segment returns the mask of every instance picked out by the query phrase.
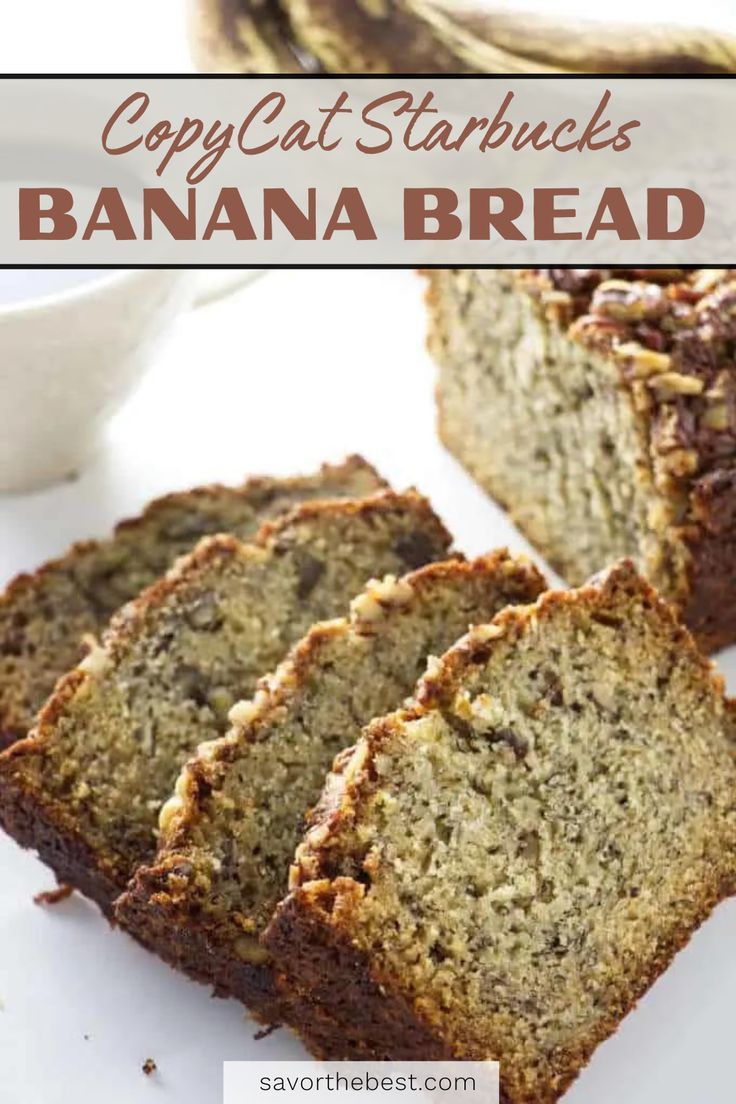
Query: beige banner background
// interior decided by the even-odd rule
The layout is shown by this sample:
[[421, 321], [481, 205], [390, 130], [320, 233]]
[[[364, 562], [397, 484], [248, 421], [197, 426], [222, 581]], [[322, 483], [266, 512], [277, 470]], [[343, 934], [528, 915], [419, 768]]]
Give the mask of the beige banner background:
[[[0, 241], [3, 264], [236, 265], [356, 264], [453, 265], [553, 263], [729, 264], [734, 261], [736, 149], [733, 139], [736, 87], [732, 79], [519, 78], [182, 78], [6, 79], [0, 81]], [[410, 114], [394, 115], [397, 103], [416, 105], [429, 95], [436, 114], [421, 117], [411, 136], [417, 142], [441, 119], [455, 138], [472, 118], [494, 119], [504, 103], [503, 124], [509, 123], [509, 140], [482, 153], [480, 125], [460, 149], [409, 150], [403, 142]], [[705, 214], [702, 229], [685, 240], [648, 240], [647, 207], [652, 189], [689, 189], [701, 196]], [[579, 139], [604, 98], [609, 99], [598, 120], [610, 123], [596, 141], [611, 139], [619, 127], [634, 119], [627, 149], [512, 149], [510, 143], [524, 122]], [[346, 110], [333, 117], [323, 144], [333, 148], [283, 149], [278, 142], [266, 152], [245, 156], [237, 146], [238, 129], [262, 100], [275, 93], [284, 96], [279, 116], [265, 122], [271, 108], [259, 111], [246, 136], [252, 146], [281, 139], [304, 119], [313, 142], [330, 106], [344, 93]], [[408, 189], [417, 223], [418, 190], [449, 189], [458, 199], [449, 240], [406, 240], [405, 202]], [[471, 195], [479, 211], [500, 209], [502, 198], [488, 199], [487, 190], [515, 190], [524, 208], [514, 217], [515, 240], [507, 240], [491, 225], [487, 240], [471, 240]], [[21, 189], [69, 191], [74, 222], [34, 217], [34, 196], [24, 193], [24, 233], [62, 231], [68, 237], [22, 240], [18, 214]], [[271, 241], [264, 238], [265, 189], [284, 189], [295, 226], [313, 198], [312, 240], [295, 240], [277, 214]], [[616, 230], [603, 230], [585, 240], [605, 189], [618, 189], [639, 238], [623, 241]], [[235, 190], [253, 228], [254, 240], [240, 240], [228, 229], [203, 237], [225, 189]], [[128, 225], [128, 240], [118, 240], [112, 230], [86, 231], [102, 188], [115, 189]], [[359, 241], [352, 231], [337, 229], [325, 240], [330, 221], [346, 222], [346, 212], [334, 210], [344, 189], [357, 189], [375, 238]], [[154, 213], [149, 240], [145, 240], [145, 189], [164, 189], [169, 212], [181, 209], [178, 241]], [[231, 143], [192, 192], [186, 176], [200, 159], [214, 157], [227, 124], [232, 124]], [[113, 156], [102, 147], [103, 130], [123, 101], [137, 96], [110, 130], [110, 147], [138, 142], [131, 151]], [[362, 115], [366, 105], [393, 93], [404, 98], [371, 110], [372, 128]], [[390, 148], [377, 154], [361, 152], [357, 143], [373, 146], [391, 136]], [[534, 240], [551, 227], [555, 232], [579, 235], [579, 239]], [[671, 226], [679, 226], [679, 205], [667, 203]], [[551, 199], [549, 189], [579, 193]], [[550, 219], [550, 206], [572, 213]], [[98, 211], [97, 225], [109, 217], [107, 208]], [[435, 229], [436, 223], [419, 219], [420, 228]], [[172, 154], [171, 145], [192, 143]]]

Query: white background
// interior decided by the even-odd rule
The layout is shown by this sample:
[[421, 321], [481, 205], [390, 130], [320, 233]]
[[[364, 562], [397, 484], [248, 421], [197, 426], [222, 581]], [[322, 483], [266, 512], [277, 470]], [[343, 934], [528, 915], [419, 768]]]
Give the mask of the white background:
[[[212, 478], [236, 480], [249, 471], [291, 472], [356, 449], [364, 451], [399, 486], [414, 480], [428, 492], [468, 553], [505, 541], [522, 548], [523, 542], [435, 442], [431, 393], [433, 370], [422, 349], [424, 322], [418, 278], [408, 273], [272, 274], [234, 299], [184, 318], [134, 398], [112, 426], [106, 444], [81, 480], [39, 495], [0, 501], [0, 584], [18, 570], [33, 566], [81, 536], [104, 533], [117, 518], [137, 510], [150, 495]], [[0, 1104], [174, 1104], [220, 1104], [222, 1059], [303, 1058], [303, 1050], [282, 1032], [254, 1044], [254, 1027], [235, 1003], [216, 1000], [107, 927], [92, 906], [75, 897], [51, 910], [33, 906], [32, 895], [53, 885], [52, 877], [33, 857], [0, 838]], [[722, 906], [611, 1041], [604, 1045], [567, 1099], [572, 1104], [729, 1104], [733, 1100], [732, 1041], [736, 990], [736, 905]], [[24, 4], [7, 1], [0, 7], [0, 71], [187, 71], [190, 66], [182, 23], [182, 0], [38, 0]], [[713, 0], [680, 10], [680, 18], [736, 26], [733, 0]], [[619, 1], [615, 10], [622, 18], [645, 15], [639, 0]], [[679, 18], [670, 3], [646, 4], [646, 15]], [[160, 1068], [150, 1080], [139, 1069], [150, 1055]], [[721, 657], [736, 689], [736, 656]], [[563, 5], [530, 1], [530, 6], [562, 9]]]
[[[228, 299], [183, 317], [135, 396], [111, 426], [106, 445], [80, 480], [40, 494], [0, 501], [0, 581], [63, 550], [74, 538], [105, 533], [116, 519], [134, 512], [153, 494], [211, 479], [238, 480], [247, 472], [303, 472], [353, 450], [364, 452], [398, 488], [415, 481], [428, 494], [466, 552], [475, 554], [501, 543], [524, 548], [517, 533], [436, 442], [432, 393], [434, 369], [423, 347], [425, 323], [421, 281], [414, 273], [371, 272], [273, 273]], [[237, 1004], [217, 1000], [143, 951], [121, 932], [110, 930], [93, 907], [77, 896], [49, 910], [33, 905], [33, 894], [53, 886], [53, 877], [31, 856], [0, 836], [0, 1104], [126, 1104], [219, 1104], [222, 1059], [303, 1057], [302, 1049], [282, 1031], [261, 1043], [253, 1042], [254, 1027]], [[723, 905], [612, 1040], [603, 1046], [569, 1098], [571, 1104], [732, 1104], [732, 1043], [736, 984], [736, 904]], [[159, 1074], [147, 1080], [139, 1067], [149, 1055], [159, 1064]], [[722, 659], [736, 677], [736, 654]]]

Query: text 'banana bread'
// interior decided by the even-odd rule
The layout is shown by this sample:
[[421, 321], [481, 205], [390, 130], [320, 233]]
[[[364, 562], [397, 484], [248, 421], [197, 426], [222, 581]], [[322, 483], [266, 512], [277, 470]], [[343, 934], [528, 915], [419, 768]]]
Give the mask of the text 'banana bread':
[[568, 582], [576, 585], [621, 557], [631, 556], [661, 594], [674, 602], [704, 648], [716, 648], [736, 639], [736, 270], [531, 270], [447, 271], [430, 274], [430, 348], [440, 366], [438, 393], [440, 434], [445, 444], [498, 502]]
[[375, 572], [400, 572], [446, 556], [450, 538], [424, 498], [414, 492], [399, 495], [387, 491], [369, 498], [304, 504], [276, 522], [264, 525], [254, 544], [246, 545], [229, 536], [206, 538], [161, 581], [116, 615], [102, 647], [93, 651], [77, 669], [60, 682], [31, 735], [0, 755], [0, 823], [22, 844], [36, 849], [61, 880], [76, 886], [108, 910], [138, 865], [155, 855], [155, 829], [161, 804], [169, 797], [183, 763], [199, 744], [226, 733], [228, 711], [237, 700], [254, 692], [259, 678], [277, 665], [313, 622], [337, 615]]
[[457, 560], [428, 566], [402, 578], [372, 583], [352, 604], [350, 618], [314, 626], [252, 700], [235, 706], [230, 716], [235, 725], [227, 736], [201, 749], [180, 775], [176, 796], [162, 809], [159, 853], [154, 866], [141, 868], [115, 909], [118, 920], [169, 961], [220, 991], [239, 997], [263, 1019], [276, 1023], [282, 1016], [267, 955], [258, 939], [287, 888], [288, 876], [307, 810], [316, 803], [335, 755], [358, 740], [363, 725], [402, 704], [426, 666], [428, 656], [440, 654], [473, 624], [485, 623], [508, 604], [532, 601], [544, 588], [544, 580], [532, 565], [501, 551], [468, 563]]
[[114, 612], [161, 576], [203, 536], [226, 532], [248, 541], [264, 521], [300, 501], [318, 498], [358, 497], [374, 493], [386, 486], [372, 468], [359, 457], [351, 457], [339, 466], [326, 465], [313, 476], [282, 479], [254, 477], [238, 488], [214, 485], [169, 495], [151, 503], [140, 517], [121, 523], [109, 539], [76, 544], [62, 557], [14, 580], [0, 598], [0, 748], [27, 734], [36, 715], [60, 677], [77, 664], [84, 654], [84, 636], [100, 636]]
[[573, 592], [549, 592], [531, 606], [507, 610], [452, 648], [419, 685], [414, 706], [371, 724], [349, 760], [338, 761], [292, 874], [292, 891], [264, 936], [287, 989], [294, 994], [292, 1021], [316, 1055], [332, 1059], [498, 1059], [506, 1104], [552, 1104], [720, 899], [736, 889], [736, 769], [725, 737], [731, 720], [721, 681], [650, 587], [625, 563], [595, 583]]

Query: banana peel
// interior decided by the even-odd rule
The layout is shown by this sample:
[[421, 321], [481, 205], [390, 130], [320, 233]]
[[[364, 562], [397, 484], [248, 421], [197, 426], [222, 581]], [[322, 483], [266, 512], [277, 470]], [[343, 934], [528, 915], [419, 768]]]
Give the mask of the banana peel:
[[276, 0], [191, 0], [188, 11], [189, 37], [196, 67], [200, 72], [272, 74], [307, 73], [320, 68], [317, 62], [301, 51], [291, 31], [287, 17]]
[[672, 25], [607, 23], [593, 20], [546, 16], [531, 12], [522, 13], [505, 9], [492, 10], [485, 4], [456, 3], [451, 0], [406, 0], [406, 6], [452, 48], [472, 59], [476, 72], [489, 71], [483, 66], [488, 57], [483, 53], [490, 45], [514, 58], [524, 58], [528, 63], [527, 71], [546, 71], [590, 73], [676, 74], [736, 73], [736, 36], [713, 30]]
[[196, 63], [202, 72], [301, 73], [328, 72], [359, 73], [646, 73], [675, 74], [736, 73], [736, 36], [712, 30], [652, 24], [620, 24], [516, 12], [466, 0], [190, 0], [190, 27]]

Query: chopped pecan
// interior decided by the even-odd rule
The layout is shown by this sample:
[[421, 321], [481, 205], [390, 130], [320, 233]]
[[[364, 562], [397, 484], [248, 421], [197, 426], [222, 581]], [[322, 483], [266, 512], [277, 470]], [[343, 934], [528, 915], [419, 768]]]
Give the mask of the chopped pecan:
[[627, 322], [638, 322], [659, 317], [666, 311], [666, 298], [662, 287], [656, 284], [641, 282], [632, 282], [616, 279], [603, 281], [594, 292], [591, 301], [591, 311], [603, 316]]
[[671, 358], [668, 354], [655, 351], [645, 347], [636, 342], [624, 342], [615, 348], [614, 353], [617, 359], [624, 361], [626, 374], [638, 377], [645, 377], [656, 374], [666, 373], [671, 365]]

